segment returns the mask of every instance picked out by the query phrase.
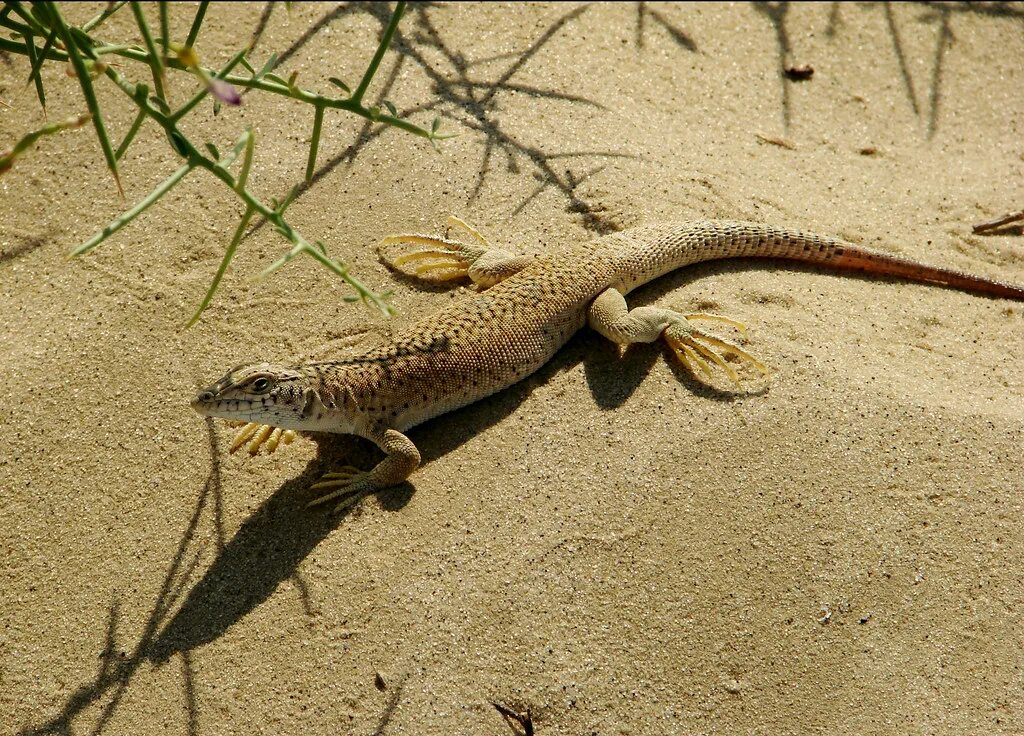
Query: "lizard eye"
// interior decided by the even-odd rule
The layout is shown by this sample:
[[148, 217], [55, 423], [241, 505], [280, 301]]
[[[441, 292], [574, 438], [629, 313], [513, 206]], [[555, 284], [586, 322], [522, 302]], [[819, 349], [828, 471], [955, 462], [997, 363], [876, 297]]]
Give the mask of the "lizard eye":
[[252, 388], [255, 392], [260, 393], [264, 392], [269, 389], [270, 385], [270, 380], [264, 377], [262, 377], [255, 380], [252, 384]]

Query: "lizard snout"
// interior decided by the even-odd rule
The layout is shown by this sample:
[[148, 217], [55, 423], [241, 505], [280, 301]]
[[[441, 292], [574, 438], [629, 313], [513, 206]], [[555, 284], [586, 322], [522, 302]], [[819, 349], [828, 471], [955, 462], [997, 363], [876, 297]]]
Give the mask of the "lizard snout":
[[193, 409], [199, 410], [206, 404], [208, 404], [214, 400], [215, 396], [214, 392], [210, 390], [203, 390], [190, 402]]

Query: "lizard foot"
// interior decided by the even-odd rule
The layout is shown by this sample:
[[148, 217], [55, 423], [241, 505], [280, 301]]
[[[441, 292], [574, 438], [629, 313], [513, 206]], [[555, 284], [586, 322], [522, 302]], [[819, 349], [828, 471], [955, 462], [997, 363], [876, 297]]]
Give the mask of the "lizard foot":
[[370, 474], [352, 466], [345, 466], [336, 471], [327, 473], [316, 483], [311, 486], [311, 490], [333, 490], [316, 498], [307, 504], [307, 508], [318, 506], [338, 498], [343, 499], [335, 506], [334, 511], [338, 512], [353, 505], [366, 495], [375, 491], [376, 489], [370, 478]]
[[250, 455], [255, 456], [262, 448], [272, 455], [281, 443], [290, 444], [297, 434], [293, 431], [253, 422], [230, 422], [230, 426], [241, 426], [229, 448], [229, 453], [233, 453], [248, 443], [247, 449]]
[[[382, 256], [387, 264], [400, 272], [434, 282], [446, 282], [469, 276], [469, 270], [472, 265], [490, 246], [486, 239], [474, 228], [456, 216], [450, 216], [444, 237], [429, 236], [412, 234], [390, 236], [383, 239], [380, 245], [405, 244], [429, 246], [393, 257]], [[468, 231], [483, 247], [475, 247], [447, 238], [452, 225], [458, 226]], [[428, 261], [411, 266], [411, 272], [402, 267], [415, 261]]]
[[666, 341], [686, 368], [696, 376], [699, 369], [709, 380], [714, 376], [709, 361], [722, 369], [733, 383], [740, 388], [744, 387], [735, 369], [719, 353], [730, 353], [749, 363], [765, 376], [769, 374], [768, 368], [759, 360], [733, 342], [716, 337], [701, 330], [691, 323], [695, 321], [717, 321], [731, 326], [744, 333], [747, 328], [742, 323], [722, 316], [700, 313], [693, 313], [683, 315], [685, 321], [676, 322], [668, 327], [664, 333]]

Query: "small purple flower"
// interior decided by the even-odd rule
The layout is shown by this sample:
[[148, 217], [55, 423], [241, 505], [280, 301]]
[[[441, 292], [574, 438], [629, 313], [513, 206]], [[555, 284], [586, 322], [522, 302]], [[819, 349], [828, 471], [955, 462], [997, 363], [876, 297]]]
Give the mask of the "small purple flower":
[[241, 105], [242, 101], [240, 94], [234, 86], [224, 80], [213, 77], [207, 78], [207, 88], [212, 95], [225, 104], [235, 106]]
[[171, 46], [175, 50], [178, 60], [201, 79], [206, 86], [209, 93], [222, 103], [233, 106], [238, 106], [242, 104], [241, 96], [233, 85], [221, 79], [211, 76], [208, 71], [202, 68], [198, 55], [192, 47], [175, 44]]

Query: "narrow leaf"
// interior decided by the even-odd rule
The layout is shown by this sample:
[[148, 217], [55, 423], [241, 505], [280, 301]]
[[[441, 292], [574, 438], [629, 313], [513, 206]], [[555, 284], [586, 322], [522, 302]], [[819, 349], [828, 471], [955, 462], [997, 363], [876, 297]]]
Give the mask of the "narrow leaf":
[[127, 134], [115, 153], [115, 157], [119, 160], [122, 158], [141, 126], [147, 116], [146, 109], [140, 109]]
[[[79, 49], [59, 11], [54, 3], [48, 2], [46, 6], [46, 10], [59, 34], [64, 44], [75, 71], [89, 110], [107, 165], [113, 176], [119, 192], [123, 199], [124, 193], [119, 178], [115, 153], [105, 127], [97, 99]], [[43, 7], [42, 4], [33, 7]]]
[[328, 81], [343, 90], [346, 94], [351, 95], [351, 90], [348, 85], [341, 80], [335, 77], [330, 77]]
[[184, 158], [189, 157], [189, 146], [185, 137], [177, 129], [167, 130], [167, 137], [172, 146], [178, 154]]
[[277, 208], [278, 215], [283, 215], [285, 211], [296, 198], [300, 190], [300, 185], [294, 185], [281, 203]]
[[316, 105], [315, 111], [314, 121], [306, 170], [305, 175], [305, 180], [307, 183], [311, 182], [315, 169], [316, 160], [322, 128], [322, 124], [325, 108], [321, 105]]
[[[45, 54], [37, 54], [33, 35], [29, 34], [24, 36], [26, 42], [26, 46], [31, 64], [31, 69], [28, 82], [30, 83], [34, 81], [36, 94], [43, 111], [44, 119], [46, 114], [46, 100], [45, 93], [39, 72], [42, 62], [45, 58]], [[51, 44], [55, 32], [51, 31], [48, 41]]]
[[245, 149], [242, 166], [236, 183], [235, 190], [240, 193], [244, 191], [246, 186], [254, 154], [255, 134], [252, 128], [249, 128], [243, 136]]
[[129, 210], [113, 221], [87, 241], [73, 251], [69, 257], [79, 256], [91, 250], [122, 228], [147, 209], [169, 191], [193, 168], [193, 164], [187, 163], [181, 167], [154, 189], [150, 194]]
[[394, 104], [388, 100], [384, 100], [383, 104], [388, 110], [393, 117], [398, 117], [398, 113], [396, 108]]
[[254, 212], [253, 207], [248, 207], [242, 217], [231, 240], [214, 277], [199, 307], [189, 320], [184, 324], [183, 329], [187, 329], [196, 323], [210, 303], [242, 239]]
[[108, 3], [108, 6], [99, 14], [81, 26], [82, 31], [87, 33], [97, 27], [108, 18], [116, 12], [122, 7], [127, 4], [127, 0], [120, 2]]
[[257, 81], [262, 78], [276, 66], [278, 58], [276, 54], [272, 54], [265, 63], [259, 72], [254, 75], [253, 80]]
[[41, 52], [37, 55], [37, 59], [32, 68], [29, 78], [30, 81], [35, 81], [39, 89], [42, 85], [39, 75], [42, 63], [46, 58], [52, 47], [57, 35], [57, 30], [53, 29], [48, 36]]

